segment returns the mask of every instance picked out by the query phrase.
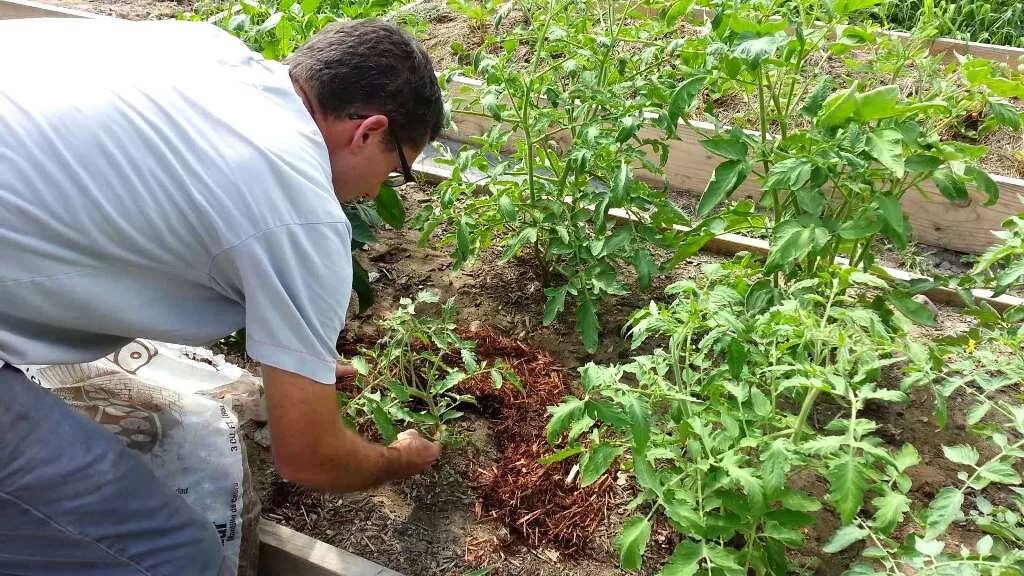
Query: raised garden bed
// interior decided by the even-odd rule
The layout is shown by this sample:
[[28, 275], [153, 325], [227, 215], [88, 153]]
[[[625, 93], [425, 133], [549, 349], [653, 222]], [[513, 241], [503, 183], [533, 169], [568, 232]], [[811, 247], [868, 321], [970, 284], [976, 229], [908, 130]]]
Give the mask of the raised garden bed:
[[[662, 349], [658, 342], [638, 342], [636, 351], [621, 337], [631, 314], [651, 302], [651, 313], [664, 313], [676, 299], [663, 293], [675, 281], [706, 282], [701, 265], [729, 265], [730, 259], [698, 252], [655, 280], [649, 290], [609, 291], [591, 311], [602, 320], [583, 344], [575, 331], [590, 318], [572, 313], [541, 325], [541, 315], [558, 286], [544, 285], [533, 263], [512, 252], [504, 259], [499, 248], [482, 246], [475, 263], [457, 272], [446, 254], [432, 248], [416, 247], [417, 233], [382, 232], [382, 241], [363, 254], [378, 294], [377, 311], [383, 315], [423, 288], [457, 297], [458, 323], [465, 338], [476, 340], [481, 359], [503, 361], [525, 389], [520, 392], [507, 385], [496, 391], [489, 382], [461, 381], [455, 391], [475, 396], [478, 405], [453, 426], [453, 444], [430, 474], [365, 494], [345, 497], [312, 494], [281, 481], [267, 465], [266, 451], [254, 448], [250, 456], [268, 519], [308, 533], [326, 545], [269, 526], [265, 540], [275, 573], [345, 574], [346, 564], [363, 565], [362, 561], [324, 547], [330, 543], [411, 576], [416, 574], [620, 574], [620, 563], [651, 575], [670, 563], [677, 573], [746, 574], [736, 561], [744, 553], [748, 570], [760, 570], [777, 560], [756, 556], [758, 537], [779, 542], [792, 571], [841, 575], [872, 542], [862, 543], [869, 535], [881, 550], [882, 540], [907, 538], [909, 550], [899, 550], [907, 571], [916, 561], [925, 574], [977, 573], [954, 571], [961, 548], [983, 559], [974, 568], [999, 565], [991, 555], [991, 523], [986, 530], [976, 517], [961, 523], [952, 511], [1013, 506], [1013, 490], [989, 484], [975, 488], [974, 480], [984, 473], [1011, 487], [1020, 484], [1014, 453], [968, 434], [977, 425], [1012, 430], [1013, 411], [1005, 408], [1019, 392], [1019, 382], [984, 393], [989, 412], [980, 412], [970, 387], [936, 395], [932, 385], [907, 386], [906, 398], [896, 394], [904, 358], [899, 350], [875, 376], [857, 374], [857, 378], [876, 378], [884, 393], [872, 398], [873, 388], [851, 391], [853, 416], [841, 396], [823, 388], [800, 397], [771, 393], [779, 422], [760, 421], [742, 411], [749, 400], [758, 416], [773, 415], [746, 393], [772, 380], [771, 371], [746, 373], [755, 364], [730, 344], [687, 347], [687, 354], [715, 350], [721, 354], [684, 367], [698, 371], [726, 365], [733, 379], [748, 373], [747, 387], [727, 389], [739, 399], [739, 411], [706, 421], [716, 437], [761, 425], [770, 439], [785, 437], [795, 444], [813, 430], [823, 442], [800, 457], [849, 441], [849, 454], [837, 457], [834, 469], [822, 469], [820, 462], [785, 477], [785, 490], [758, 487], [775, 480], [760, 477], [767, 454], [756, 459], [705, 463], [740, 481], [702, 521], [742, 523], [737, 510], [764, 511], [765, 494], [802, 508], [774, 508], [774, 518], [748, 531], [715, 538], [678, 527], [694, 518], [686, 510], [660, 514], [676, 499], [652, 472], [643, 472], [644, 448], [638, 448], [634, 436], [655, 430], [662, 460], [673, 457], [671, 433], [693, 434], [700, 421], [679, 419], [677, 430], [666, 433], [661, 419], [630, 430], [599, 402], [591, 372], [580, 380], [575, 369], [590, 361], [608, 365], [628, 362], [635, 355]], [[921, 233], [955, 230], [953, 241], [980, 252], [980, 233], [962, 225], [963, 219], [984, 221], [976, 226], [986, 234], [997, 217], [973, 203], [951, 210], [946, 203], [933, 213], [909, 210]], [[586, 401], [602, 406], [591, 423], [583, 422], [581, 432], [602, 421], [600, 433], [589, 435], [584, 446], [563, 429], [545, 434], [550, 408], [565, 396], [589, 395]], [[906, 454], [905, 444], [916, 446], [915, 461], [889, 483], [871, 487], [861, 512], [865, 489], [837, 489], [835, 469], [871, 467], [871, 480], [889, 473], [879, 462]], [[672, 183], [680, 189], [703, 186], [716, 162], [692, 144], [669, 141], [671, 171], [696, 170]], [[938, 342], [948, 335], [966, 334], [975, 321], [954, 308], [936, 307], [933, 326], [910, 328], [906, 342]], [[705, 245], [730, 255], [743, 250], [763, 255], [771, 249], [765, 241], [723, 234]], [[867, 275], [841, 306], [872, 315], [866, 302], [851, 306], [861, 293], [895, 279], [910, 279], [891, 270], [888, 279]], [[374, 341], [370, 318], [354, 319], [341, 350], [351, 355], [354, 342], [364, 344]], [[430, 204], [438, 193], [425, 185], [402, 189], [408, 210]], [[717, 395], [684, 396], [684, 405], [701, 410], [705, 404], [737, 408]], [[488, 126], [473, 115], [459, 118], [459, 136], [485, 133]], [[537, 460], [568, 442], [568, 458], [543, 466]], [[849, 352], [840, 345], [816, 359], [825, 368]], [[900, 312], [928, 320], [921, 306], [894, 299]], [[891, 524], [872, 515], [888, 503], [901, 510]], [[595, 473], [595, 467], [573, 456], [614, 455]], [[633, 496], [644, 495], [646, 519], [627, 509]], [[644, 215], [609, 211], [624, 229]], [[757, 283], [763, 293], [790, 288], [765, 278]], [[1004, 297], [988, 300], [994, 308], [1013, 308], [1019, 301]], [[460, 224], [447, 220], [434, 229], [436, 238], [456, 229]], [[444, 178], [442, 169], [419, 163], [421, 175]], [[643, 420], [643, 404], [661, 399], [647, 396], [630, 416]], [[585, 245], [594, 257], [601, 253], [604, 238]], [[593, 205], [575, 204], [572, 216], [596, 211]], [[939, 302], [956, 300], [947, 290], [930, 292]], [[872, 552], [890, 574], [897, 562]], [[730, 484], [717, 471], [709, 490]], [[748, 450], [764, 439], [756, 433], [746, 435]], [[767, 303], [754, 301], [742, 305], [765, 313]], [[932, 510], [936, 501], [961, 500], [939, 511]], [[622, 380], [622, 391], [637, 392], [634, 380]], [[996, 534], [1013, 543], [1015, 526]], [[635, 554], [638, 541], [647, 554], [641, 564]], [[693, 123], [679, 125], [684, 142]], [[944, 426], [938, 426], [933, 413], [946, 413]], [[699, 445], [686, 444], [687, 453], [700, 455]], [[893, 305], [875, 301], [890, 316]], [[700, 556], [691, 557], [699, 537]], [[754, 287], [737, 283], [750, 296]], [[278, 552], [289, 541], [294, 551]], [[831, 298], [821, 327], [828, 323]], [[607, 275], [594, 280], [608, 287]], [[738, 458], [755, 458], [737, 449]], [[756, 340], [744, 341], [756, 352]]]

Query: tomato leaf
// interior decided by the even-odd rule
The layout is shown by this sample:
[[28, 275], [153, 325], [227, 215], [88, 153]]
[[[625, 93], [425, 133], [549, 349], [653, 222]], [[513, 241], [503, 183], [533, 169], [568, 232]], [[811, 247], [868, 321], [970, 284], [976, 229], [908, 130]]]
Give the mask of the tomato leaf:
[[961, 510], [964, 500], [964, 494], [959, 490], [952, 487], [943, 487], [932, 500], [926, 513], [925, 540], [933, 540], [943, 534], [951, 523], [961, 514]]
[[847, 453], [837, 462], [830, 467], [826, 474], [830, 487], [828, 498], [839, 513], [844, 524], [850, 524], [862, 505], [867, 484], [864, 470], [858, 458]]
[[615, 542], [619, 551], [621, 569], [632, 571], [638, 570], [642, 564], [643, 555], [647, 547], [651, 531], [650, 522], [643, 516], [634, 516], [627, 520], [620, 535]]
[[851, 545], [865, 538], [870, 532], [855, 525], [848, 525], [839, 529], [822, 549], [823, 552], [831, 554], [837, 553], [847, 548]]
[[599, 328], [596, 308], [593, 302], [587, 299], [579, 304], [576, 311], [577, 327], [581, 334], [586, 350], [590, 353], [594, 353], [597, 349], [599, 337]]
[[717, 166], [712, 177], [709, 181], [697, 207], [697, 216], [706, 217], [724, 200], [728, 198], [745, 180], [749, 170], [749, 166], [745, 160], [727, 160]]

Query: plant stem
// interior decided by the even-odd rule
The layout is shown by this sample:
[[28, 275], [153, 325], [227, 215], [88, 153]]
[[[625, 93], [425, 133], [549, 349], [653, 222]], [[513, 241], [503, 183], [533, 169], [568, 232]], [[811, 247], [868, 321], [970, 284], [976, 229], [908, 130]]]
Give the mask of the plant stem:
[[820, 393], [820, 389], [815, 387], [808, 391], [802, 406], [795, 425], [793, 431], [791, 439], [795, 444], [798, 441], [804, 425], [818, 396]]

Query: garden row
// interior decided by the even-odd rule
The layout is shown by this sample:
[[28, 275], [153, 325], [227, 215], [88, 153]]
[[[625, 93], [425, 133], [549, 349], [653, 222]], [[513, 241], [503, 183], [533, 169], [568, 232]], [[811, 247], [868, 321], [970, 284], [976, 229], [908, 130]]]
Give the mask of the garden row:
[[[853, 574], [1018, 574], [1024, 572], [1024, 497], [1018, 462], [1024, 453], [1024, 412], [1019, 401], [1024, 311], [1017, 301], [977, 299], [973, 288], [1001, 294], [1018, 287], [1024, 272], [1024, 235], [1008, 180], [992, 177], [979, 167], [983, 148], [950, 136], [950, 125], [974, 113], [977, 132], [1022, 129], [1012, 99], [1021, 95], [1021, 79], [1014, 70], [971, 58], [950, 67], [923, 58], [928, 46], [848, 23], [858, 15], [856, 2], [834, 2], [826, 15], [777, 10], [773, 3], [708, 3], [714, 13], [697, 34], [679, 34], [689, 2], [649, 7], [577, 0], [526, 1], [507, 4], [458, 4], [480, 31], [481, 46], [456, 50], [478, 82], [455, 81], [455, 69], [441, 75], [448, 88], [471, 85], [472, 96], [454, 100], [456, 136], [469, 145], [440, 160], [448, 177], [413, 220], [424, 241], [448, 243], [457, 269], [489, 253], [532, 270], [545, 289], [536, 317], [546, 324], [575, 324], [590, 351], [601, 343], [599, 312], [608, 298], [635, 299], [625, 335], [633, 354], [622, 362], [585, 365], [576, 392], [549, 407], [546, 466], [575, 465], [571, 481], [590, 491], [617, 469], [635, 493], [617, 543], [620, 566], [666, 574], [786, 574], [802, 571], [798, 559], [810, 527], [832, 518], [839, 527], [820, 551]], [[383, 439], [405, 424], [436, 434], [473, 402], [460, 386], [484, 378], [490, 387], [516, 387], [506, 364], [480, 362], [471, 342], [455, 337], [448, 307], [437, 332], [426, 329], [411, 300], [385, 326], [389, 338], [363, 349], [356, 385], [343, 409], [357, 426], [372, 426]], [[243, 4], [219, 19], [271, 57], [281, 57], [334, 16], [312, 0], [286, 5]], [[983, 253], [969, 274], [916, 280], [877, 267], [881, 241], [900, 247], [935, 228], [932, 238]], [[683, 278], [652, 298], [638, 295], [723, 234], [757, 234], [768, 249], [708, 265], [699, 277]], [[930, 424], [951, 440], [935, 455], [885, 430], [879, 417], [925, 392], [936, 406]], [[940, 288], [961, 295], [971, 324], [945, 335], [927, 331], [936, 314], [916, 296]], [[401, 226], [408, 220], [394, 190], [387, 190], [374, 210], [350, 207], [359, 247], [374, 241], [367, 221]], [[732, 129], [714, 105], [729, 94], [749, 98], [753, 130]], [[913, 470], [940, 462], [960, 472], [924, 493]], [[829, 68], [838, 55], [867, 52], [873, 71]], [[669, 530], [672, 554], [643, 563], [653, 535]], [[932, 66], [928, 84], [898, 85], [911, 61], [915, 70]], [[680, 207], [669, 198], [673, 187], [702, 190], [691, 206]], [[984, 221], [973, 235], [957, 221], [965, 213]], [[985, 236], [1008, 216], [999, 238]], [[996, 216], [977, 205], [987, 203], [1004, 212]], [[921, 205], [940, 207], [924, 218]]]
[[[674, 553], [660, 566], [664, 574], [784, 574], [799, 569], [792, 562], [810, 525], [831, 514], [841, 524], [822, 552], [841, 555], [853, 574], [1019, 574], [1022, 562], [1018, 464], [1024, 444], [1024, 414], [1014, 393], [1024, 372], [1019, 327], [1024, 311], [1011, 300], [998, 310], [969, 291], [981, 287], [999, 294], [1015, 288], [1024, 272], [1014, 179], [991, 177], [978, 165], [985, 148], [966, 141], [996, 130], [1021, 131], [1021, 118], [1012, 101], [1023, 93], [1018, 72], [980, 59], [928, 60], [928, 44], [848, 23], [858, 6], [833, 2], [832, 12], [796, 18], [759, 2], [708, 5], [715, 13], [697, 35], [678, 34], [688, 2], [660, 8], [566, 0], [457, 5], [486, 30], [478, 49], [456, 48], [477, 83], [455, 79], [454, 70], [441, 75], [448, 88], [471, 85], [471, 97], [455, 101], [455, 136], [469, 145], [441, 161], [451, 173], [414, 220], [425, 240], [451, 243], [456, 270], [497, 249], [506, 261], [526, 259], [545, 288], [544, 324], [556, 323], [568, 311], [589, 351], [599, 347], [601, 301], [644, 288], [723, 234], [744, 232], [767, 239], [765, 260], [746, 254], [707, 268], [703, 277], [671, 284], [666, 296], [636, 310], [626, 328], [636, 356], [618, 365], [587, 365], [581, 372], [581, 393], [551, 407], [547, 435], [554, 452], [544, 462], [576, 461], [581, 489], [597, 483], [613, 468], [629, 475], [637, 490], [618, 544], [622, 568], [639, 569], [652, 532], [665, 525], [675, 530]], [[390, 348], [366, 350], [354, 403], [346, 405], [354, 422], [371, 422], [386, 439], [398, 425], [418, 425], [430, 432], [460, 413], [466, 398], [452, 392], [481, 367], [443, 341], [430, 358], [410, 363]], [[941, 457], [963, 473], [925, 498], [914, 487], [912, 467], [928, 464], [914, 446], [883, 435], [874, 417], [885, 406], [902, 404], [920, 389], [934, 392], [935, 427], [964, 426], [963, 442], [944, 446]], [[895, 278], [876, 267], [880, 241], [905, 247], [913, 236], [983, 254], [970, 274], [934, 279]], [[914, 296], [940, 287], [961, 293], [975, 324], [958, 333], [928, 339], [916, 325], [934, 324], [934, 312]], [[714, 104], [730, 93], [748, 99], [754, 130], [731, 129]], [[688, 213], [668, 199], [671, 187], [704, 189]], [[389, 192], [378, 207], [392, 225], [406, 220]], [[502, 371], [486, 367], [496, 386], [506, 381]], [[270, 49], [275, 57], [287, 46], [284, 33]], [[826, 486], [820, 493], [806, 488], [808, 476]], [[1010, 217], [1002, 238], [988, 236]], [[259, 32], [273, 34], [286, 16]], [[913, 71], [916, 84], [898, 84]], [[962, 222], [980, 221], [973, 233]], [[959, 125], [973, 114], [976, 126]]]
[[[984, 149], [942, 136], [956, 112], [980, 104], [985, 123], [1019, 132], [1021, 115], [1010, 105], [1021, 79], [984, 61], [967, 60], [955, 68], [962, 85], [936, 95], [927, 87], [908, 90], [882, 80], [897, 78], [915, 48], [879, 32], [845, 26], [844, 13], [823, 24], [781, 19], [753, 3], [718, 7], [706, 34], [673, 39], [677, 19], [641, 19], [628, 5], [556, 1], [519, 3], [494, 15], [530, 24], [490, 38], [467, 58], [479, 82], [468, 101], [456, 102], [457, 136], [469, 144], [447, 160], [452, 176], [417, 220], [425, 236], [450, 240], [457, 267], [494, 248], [511, 260], [525, 254], [546, 287], [545, 323], [570, 309], [588, 349], [598, 348], [600, 300], [645, 287], [722, 233], [744, 231], [768, 237], [766, 259], [744, 256], [708, 268], [703, 278], [675, 283], [660, 302], [639, 307], [626, 327], [637, 356], [620, 365], [589, 365], [581, 371], [582, 394], [552, 407], [547, 439], [560, 449], [545, 461], [577, 460], [581, 487], [598, 481], [612, 466], [629, 473], [639, 489], [619, 541], [621, 566], [638, 570], [653, 529], [666, 523], [679, 533], [674, 553], [662, 567], [664, 574], [784, 574], [797, 569], [790, 561], [824, 508], [842, 524], [823, 551], [832, 555], [857, 545], [851, 573], [1017, 574], [1022, 566], [1015, 492], [1022, 482], [1016, 468], [1024, 443], [1015, 388], [1021, 379], [1020, 306], [999, 312], [984, 303], [969, 310], [978, 322], [962, 333], [926, 340], [912, 324], [934, 324], [933, 312], [912, 297], [933, 287], [1011, 289], [1023, 274], [1017, 219], [1003, 236], [973, 246], [979, 252], [1000, 239], [1006, 243], [982, 257], [971, 275], [906, 282], [884, 277], [875, 265], [880, 237], [900, 247], [910, 240], [914, 215], [902, 201], [929, 195], [937, 203], [999, 202], [999, 185], [977, 165]], [[874, 418], [881, 406], [902, 404], [920, 388], [935, 392], [935, 427], [963, 422], [971, 440], [943, 447], [943, 457], [963, 472], [926, 501], [916, 493], [908, 470], [922, 463], [916, 448], [882, 436]], [[670, 158], [682, 124], [716, 162], [691, 215], [670, 203], [663, 180], [669, 167], [697, 163], [693, 146]], [[741, 89], [756, 101], [757, 132], [730, 129], [709, 105], [706, 94]], [[871, 48], [876, 75], [844, 80], [819, 69], [828, 54]], [[800, 488], [809, 474], [828, 486], [823, 494]], [[730, 202], [747, 182], [759, 199]], [[825, 409], [831, 416], [827, 425], [810, 426], [810, 417]], [[1021, 209], [1010, 201], [990, 230]], [[954, 524], [974, 535], [968, 542], [951, 534]]]

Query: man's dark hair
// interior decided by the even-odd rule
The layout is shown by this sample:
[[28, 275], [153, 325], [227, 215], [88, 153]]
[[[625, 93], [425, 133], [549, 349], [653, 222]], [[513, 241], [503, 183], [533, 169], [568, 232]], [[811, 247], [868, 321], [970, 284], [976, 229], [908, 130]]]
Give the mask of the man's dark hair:
[[420, 43], [398, 27], [378, 20], [358, 20], [331, 23], [286, 59], [291, 77], [306, 89], [327, 115], [338, 118], [350, 114], [381, 114], [387, 116], [394, 135], [402, 144], [422, 146], [438, 137], [443, 127], [444, 115], [442, 96], [430, 58]]

